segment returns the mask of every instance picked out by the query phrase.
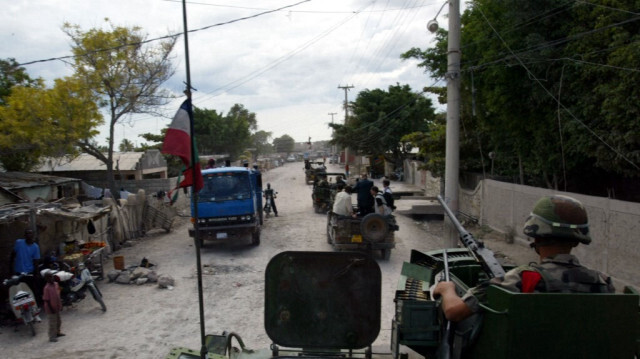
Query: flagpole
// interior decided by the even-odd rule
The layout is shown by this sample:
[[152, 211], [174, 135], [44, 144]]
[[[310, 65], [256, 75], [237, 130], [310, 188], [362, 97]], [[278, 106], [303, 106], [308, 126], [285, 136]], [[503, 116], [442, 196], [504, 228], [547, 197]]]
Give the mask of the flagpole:
[[183, 14], [184, 36], [185, 49], [186, 71], [186, 84], [187, 88], [185, 92], [189, 100], [190, 105], [189, 108], [191, 151], [192, 185], [192, 199], [193, 217], [195, 218], [194, 227], [194, 237], [196, 251], [197, 269], [198, 295], [200, 323], [201, 348], [200, 355], [201, 359], [207, 358], [207, 348], [205, 342], [205, 325], [202, 278], [200, 238], [198, 227], [198, 208], [197, 204], [198, 194], [196, 190], [196, 184], [198, 176], [196, 162], [196, 152], [194, 144], [195, 136], [194, 129], [193, 104], [191, 101], [191, 93], [190, 62], [189, 57], [188, 34], [186, 4], [186, 0], [182, 0]]

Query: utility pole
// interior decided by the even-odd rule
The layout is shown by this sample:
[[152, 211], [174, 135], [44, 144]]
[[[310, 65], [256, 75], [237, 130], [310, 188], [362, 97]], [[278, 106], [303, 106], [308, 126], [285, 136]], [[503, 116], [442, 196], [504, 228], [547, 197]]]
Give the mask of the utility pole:
[[[349, 90], [350, 89], [355, 87], [352, 85], [340, 86], [339, 84], [338, 89], [343, 89], [345, 92], [345, 99], [344, 103], [345, 115], [344, 125], [346, 126], [348, 123], [348, 96], [347, 94]], [[345, 164], [349, 166], [349, 149], [347, 145], [345, 148]]]
[[336, 113], [330, 112], [332, 113], [329, 113], [327, 114], [331, 116], [331, 123], [335, 122], [334, 121], [334, 115], [338, 114]]
[[[454, 214], [459, 210], [458, 202], [459, 172], [459, 133], [460, 111], [460, 63], [461, 59], [460, 46], [461, 29], [459, 0], [449, 0], [448, 35], [447, 74], [447, 111], [446, 136], [445, 181], [445, 199]], [[459, 235], [450, 220], [445, 217], [445, 248], [450, 248], [457, 247]]]
[[[337, 153], [337, 145], [333, 144], [331, 148], [331, 154], [334, 155]], [[337, 113], [331, 112], [327, 114], [331, 116], [331, 124], [333, 124], [334, 120], [334, 115], [338, 114]]]

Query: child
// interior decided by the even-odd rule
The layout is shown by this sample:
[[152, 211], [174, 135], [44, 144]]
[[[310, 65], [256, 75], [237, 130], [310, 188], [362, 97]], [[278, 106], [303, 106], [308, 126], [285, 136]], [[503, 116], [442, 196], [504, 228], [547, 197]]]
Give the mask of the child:
[[54, 276], [50, 273], [46, 273], [45, 276], [46, 284], [43, 291], [43, 298], [45, 310], [49, 319], [49, 342], [58, 342], [57, 338], [66, 335], [61, 332], [61, 322], [60, 311], [62, 311], [62, 303], [59, 295], [60, 291], [58, 283], [54, 281]]

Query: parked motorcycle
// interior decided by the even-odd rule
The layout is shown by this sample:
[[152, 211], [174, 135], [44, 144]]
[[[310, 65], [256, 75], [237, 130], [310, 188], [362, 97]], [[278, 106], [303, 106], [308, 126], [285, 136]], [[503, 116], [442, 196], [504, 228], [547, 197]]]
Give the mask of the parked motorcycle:
[[35, 336], [36, 334], [34, 323], [40, 321], [39, 315], [41, 311], [37, 304], [32, 290], [24, 281], [25, 278], [34, 276], [31, 274], [22, 273], [24, 274], [3, 280], [3, 285], [9, 287], [9, 301], [11, 305], [11, 308], [16, 318], [16, 324], [24, 323], [29, 329], [32, 335]]
[[88, 289], [95, 301], [99, 303], [103, 312], [107, 310], [106, 306], [103, 300], [102, 295], [89, 270], [84, 263], [80, 263], [75, 269], [70, 268], [66, 265], [65, 270], [46, 268], [41, 271], [41, 275], [44, 277], [45, 273], [50, 272], [53, 274], [55, 280], [58, 281], [61, 288], [61, 299], [64, 306], [69, 306], [76, 302], [80, 301], [86, 297], [85, 291]]

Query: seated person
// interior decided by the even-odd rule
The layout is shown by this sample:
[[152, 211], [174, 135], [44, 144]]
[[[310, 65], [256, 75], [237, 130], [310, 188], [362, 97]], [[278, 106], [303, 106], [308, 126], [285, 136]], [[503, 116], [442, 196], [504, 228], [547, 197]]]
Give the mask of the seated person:
[[352, 187], [347, 185], [341, 191], [337, 193], [335, 197], [332, 211], [340, 216], [349, 216], [355, 218], [356, 215], [353, 209], [352, 198], [351, 194], [352, 192]]
[[523, 233], [535, 240], [531, 245], [540, 256], [540, 264], [533, 264], [517, 267], [506, 273], [505, 278], [494, 278], [490, 281], [470, 289], [461, 299], [457, 294], [454, 283], [444, 281], [437, 284], [434, 289], [434, 295], [442, 296], [442, 309], [447, 319], [456, 322], [462, 320], [481, 310], [479, 303], [483, 302], [486, 288], [489, 284], [496, 284], [514, 292], [532, 293], [539, 292], [564, 293], [611, 293], [616, 292], [610, 278], [594, 270], [581, 266], [577, 258], [569, 252], [580, 243], [588, 245], [590, 241], [587, 212], [580, 202], [568, 196], [554, 195], [541, 198], [536, 204], [524, 225]]

